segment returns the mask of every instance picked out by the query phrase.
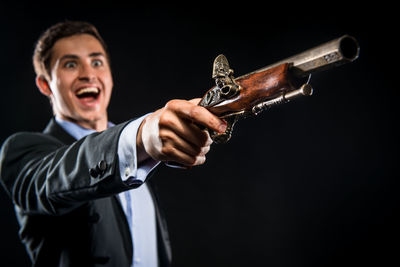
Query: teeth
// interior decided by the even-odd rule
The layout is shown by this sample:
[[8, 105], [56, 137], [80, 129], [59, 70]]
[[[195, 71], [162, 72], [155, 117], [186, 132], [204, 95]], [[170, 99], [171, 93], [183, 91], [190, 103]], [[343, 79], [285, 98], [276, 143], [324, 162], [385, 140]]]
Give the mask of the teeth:
[[77, 96], [87, 93], [92, 93], [96, 94], [99, 93], [99, 89], [95, 87], [86, 87], [88, 88], [83, 88], [79, 89], [76, 93]]

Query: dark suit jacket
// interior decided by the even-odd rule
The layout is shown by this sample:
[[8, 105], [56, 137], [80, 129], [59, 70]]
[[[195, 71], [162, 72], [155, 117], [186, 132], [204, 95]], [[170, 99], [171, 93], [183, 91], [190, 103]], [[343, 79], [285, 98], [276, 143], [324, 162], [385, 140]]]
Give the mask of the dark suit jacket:
[[[0, 159], [0, 177], [3, 185], [15, 204], [17, 217], [20, 225], [20, 236], [28, 251], [34, 266], [109, 266], [127, 267], [131, 266], [133, 251], [131, 236], [127, 221], [116, 194], [140, 186], [140, 183], [128, 186], [121, 181], [118, 165], [117, 145], [120, 134], [127, 123], [121, 124], [100, 133], [95, 133], [77, 141], [65, 131], [52, 119], [43, 133], [18, 133], [8, 138], [2, 147]], [[160, 266], [168, 266], [171, 260], [170, 246], [166, 225], [156, 204], [157, 227]]]

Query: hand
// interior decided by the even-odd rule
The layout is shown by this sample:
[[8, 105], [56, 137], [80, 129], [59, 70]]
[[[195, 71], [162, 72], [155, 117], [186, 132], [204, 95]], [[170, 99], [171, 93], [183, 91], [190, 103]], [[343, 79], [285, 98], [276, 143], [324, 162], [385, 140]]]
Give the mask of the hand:
[[226, 130], [226, 123], [211, 113], [205, 108], [197, 105], [200, 99], [194, 99], [189, 101], [183, 100], [171, 100], [162, 108], [146, 117], [139, 129], [137, 137], [137, 145], [139, 150], [142, 149], [155, 160], [166, 161], [173, 161], [188, 167], [203, 164], [206, 158], [205, 156], [210, 149], [212, 141], [207, 130], [203, 130], [199, 126], [207, 128], [221, 133]]

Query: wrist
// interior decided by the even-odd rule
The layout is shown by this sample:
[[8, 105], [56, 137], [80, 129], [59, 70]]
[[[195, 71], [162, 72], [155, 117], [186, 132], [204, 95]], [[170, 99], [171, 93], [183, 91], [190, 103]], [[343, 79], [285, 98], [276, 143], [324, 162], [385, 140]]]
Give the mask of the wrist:
[[138, 131], [136, 137], [136, 147], [137, 159], [137, 163], [139, 164], [150, 157], [147, 153], [144, 147], [142, 137], [143, 127], [146, 121], [147, 117], [141, 122], [141, 123], [138, 129]]

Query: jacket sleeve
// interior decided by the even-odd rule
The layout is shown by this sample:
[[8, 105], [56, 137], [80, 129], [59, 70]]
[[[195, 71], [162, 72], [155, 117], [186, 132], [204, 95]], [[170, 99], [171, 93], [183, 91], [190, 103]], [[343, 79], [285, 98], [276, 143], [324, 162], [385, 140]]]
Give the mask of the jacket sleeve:
[[125, 184], [121, 179], [119, 170], [117, 153], [119, 136], [127, 123], [123, 123], [100, 133], [95, 133], [77, 141], [70, 146], [66, 146], [55, 138], [41, 133], [18, 133], [8, 138], [3, 145], [0, 154], [0, 180], [15, 204], [26, 213], [35, 214], [61, 215], [70, 211], [90, 200], [109, 196], [138, 186], [141, 184]]

